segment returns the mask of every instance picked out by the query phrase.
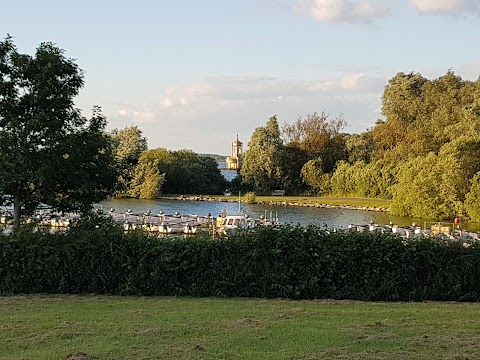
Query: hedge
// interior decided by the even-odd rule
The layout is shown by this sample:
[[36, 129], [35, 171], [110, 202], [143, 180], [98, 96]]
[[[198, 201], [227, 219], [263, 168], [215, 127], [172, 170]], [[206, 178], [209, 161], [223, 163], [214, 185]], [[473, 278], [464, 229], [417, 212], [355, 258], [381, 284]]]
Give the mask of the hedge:
[[305, 228], [300, 226], [262, 227], [232, 235], [227, 239], [213, 239], [207, 236], [158, 238], [141, 233], [123, 234], [122, 230], [113, 224], [103, 223], [99, 227], [82, 225], [63, 233], [50, 233], [23, 229], [8, 235], [0, 235], [0, 294], [34, 293], [69, 294], [94, 293], [103, 294], [157, 296], [236, 297], [288, 298], [295, 299], [347, 299], [389, 301], [416, 301], [429, 300], [480, 301], [480, 246], [463, 247], [459, 242], [434, 239], [404, 240], [396, 236], [374, 232], [358, 233], [330, 233], [313, 226]]

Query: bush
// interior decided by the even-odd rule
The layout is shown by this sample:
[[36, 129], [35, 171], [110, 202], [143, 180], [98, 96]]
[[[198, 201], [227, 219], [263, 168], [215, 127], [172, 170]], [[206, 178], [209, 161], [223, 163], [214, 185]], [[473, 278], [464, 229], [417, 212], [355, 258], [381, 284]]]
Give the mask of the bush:
[[252, 204], [256, 203], [256, 196], [255, 192], [247, 192], [244, 196], [244, 202], [248, 204]]
[[30, 230], [16, 231], [10, 236], [0, 235], [0, 294], [27, 293], [88, 293], [130, 295], [208, 296], [282, 298], [302, 299], [323, 298], [387, 301], [457, 300], [480, 301], [480, 245], [464, 248], [459, 242], [430, 239], [404, 241], [399, 237], [375, 232], [361, 233], [329, 233], [315, 226], [305, 228], [297, 226], [261, 227], [232, 234], [228, 239], [213, 239], [207, 236], [160, 238], [139, 232], [124, 234], [120, 228], [108, 222], [89, 226], [87, 221], [65, 233], [34, 232]]

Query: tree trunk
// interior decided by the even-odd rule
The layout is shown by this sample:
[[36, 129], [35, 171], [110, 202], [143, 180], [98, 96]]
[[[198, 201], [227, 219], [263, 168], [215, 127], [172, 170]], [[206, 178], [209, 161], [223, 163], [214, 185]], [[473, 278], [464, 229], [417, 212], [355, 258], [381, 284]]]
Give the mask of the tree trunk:
[[20, 225], [21, 213], [21, 205], [22, 201], [21, 196], [22, 195], [16, 194], [14, 196], [14, 206], [13, 215], [14, 227], [18, 227]]

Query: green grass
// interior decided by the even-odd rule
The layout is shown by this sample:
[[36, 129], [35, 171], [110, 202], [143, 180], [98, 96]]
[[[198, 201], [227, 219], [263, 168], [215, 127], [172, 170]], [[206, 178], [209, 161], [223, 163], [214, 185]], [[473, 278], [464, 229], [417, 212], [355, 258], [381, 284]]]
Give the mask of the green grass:
[[431, 302], [421, 303], [384, 303], [329, 301], [295, 301], [252, 299], [221, 299], [109, 297], [100, 296], [16, 296], [0, 298], [0, 359], [244, 359], [478, 359], [480, 355], [480, 304]]

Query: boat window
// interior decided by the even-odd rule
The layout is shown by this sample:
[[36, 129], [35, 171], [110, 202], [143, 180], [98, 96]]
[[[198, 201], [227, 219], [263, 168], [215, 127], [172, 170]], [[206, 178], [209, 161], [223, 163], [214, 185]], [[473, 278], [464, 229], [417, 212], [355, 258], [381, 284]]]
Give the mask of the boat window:
[[240, 219], [235, 219], [234, 221], [234, 225], [239, 225], [240, 221]]

